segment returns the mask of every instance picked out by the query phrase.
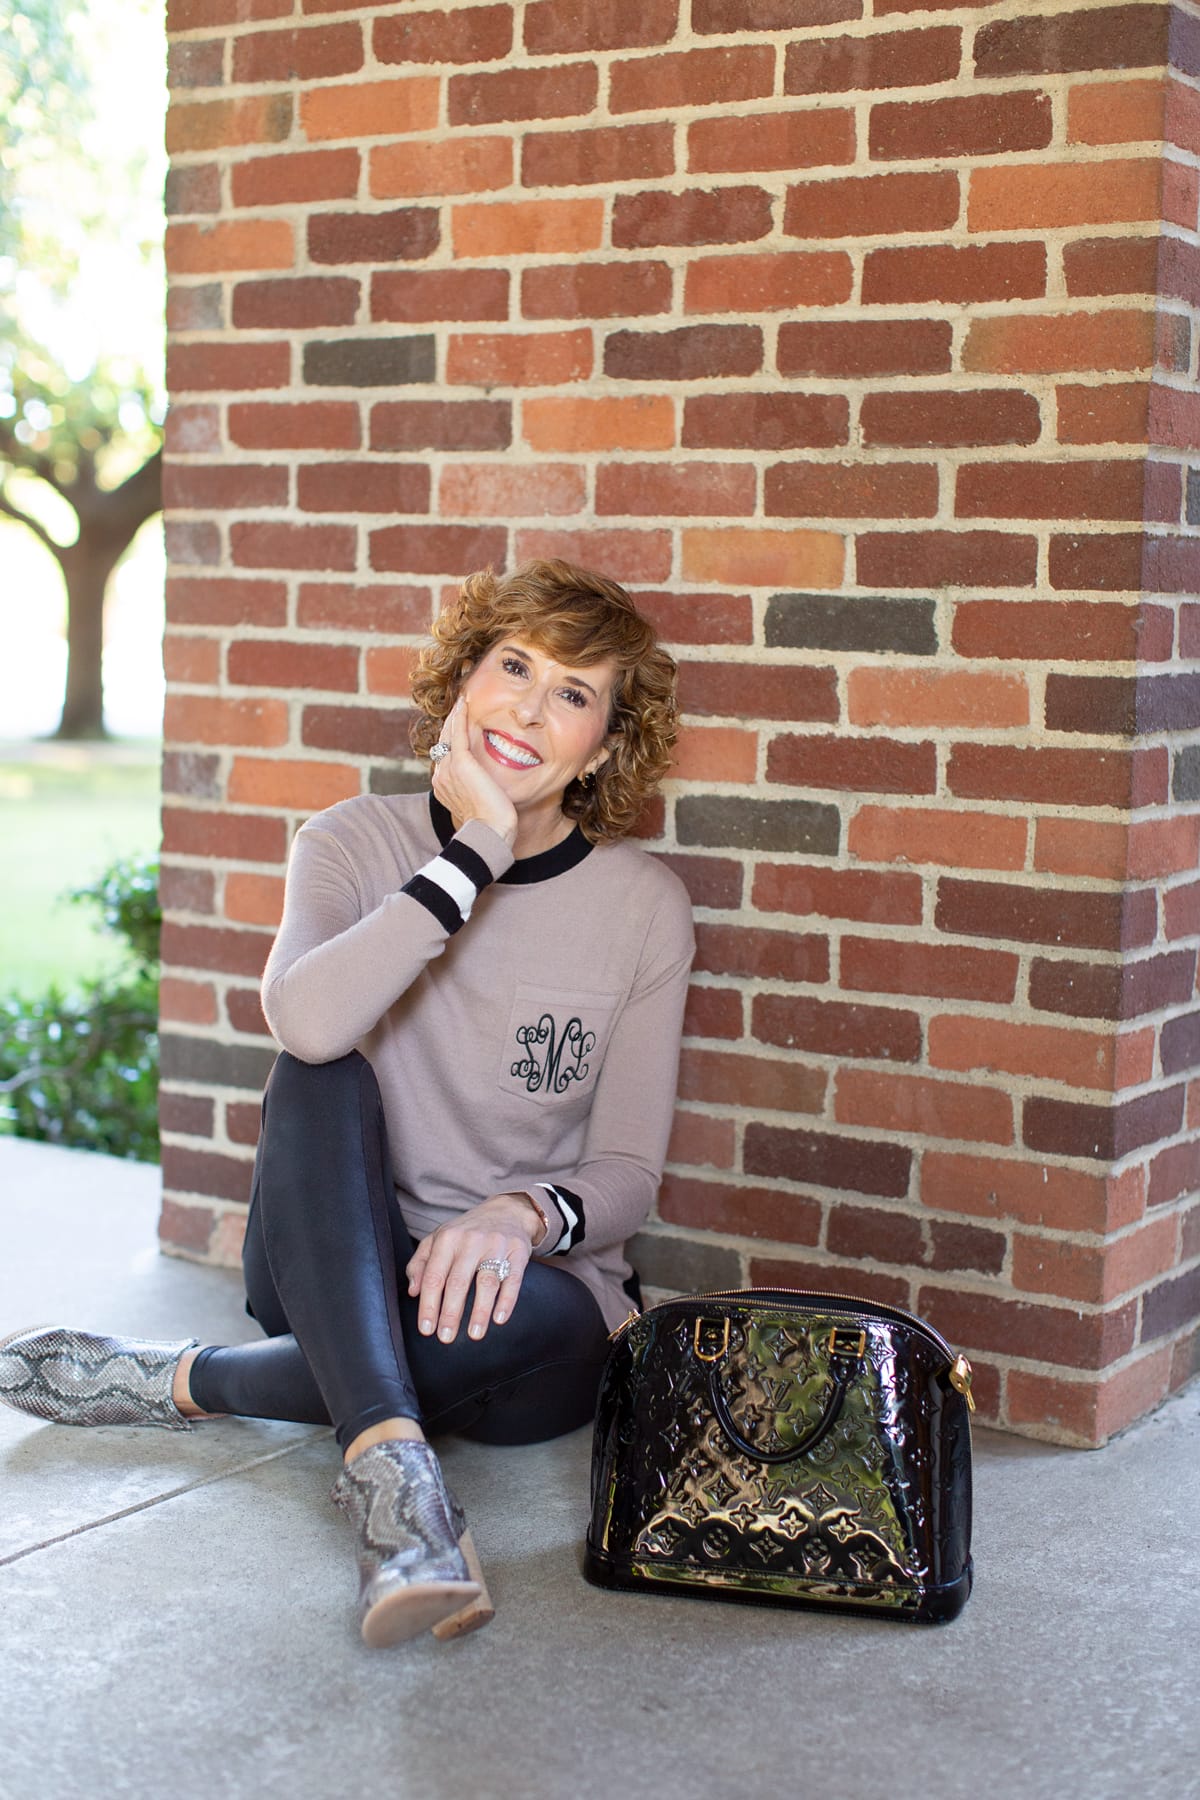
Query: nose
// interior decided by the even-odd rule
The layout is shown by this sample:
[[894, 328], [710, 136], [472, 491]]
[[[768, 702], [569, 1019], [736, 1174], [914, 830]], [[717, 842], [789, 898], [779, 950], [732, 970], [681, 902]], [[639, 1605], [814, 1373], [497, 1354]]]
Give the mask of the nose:
[[514, 715], [522, 725], [527, 727], [540, 722], [544, 703], [544, 696], [542, 684], [532, 681], [518, 696], [514, 702]]

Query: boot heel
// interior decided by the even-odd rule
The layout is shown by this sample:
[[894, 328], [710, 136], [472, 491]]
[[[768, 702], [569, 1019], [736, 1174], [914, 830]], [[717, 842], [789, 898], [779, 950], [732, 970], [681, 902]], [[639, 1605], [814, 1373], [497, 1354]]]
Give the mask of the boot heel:
[[466, 1562], [470, 1580], [480, 1586], [478, 1595], [458, 1611], [443, 1619], [432, 1627], [432, 1635], [440, 1641], [448, 1641], [467, 1634], [484, 1626], [492, 1620], [495, 1609], [490, 1597], [470, 1531], [466, 1529], [458, 1543]]

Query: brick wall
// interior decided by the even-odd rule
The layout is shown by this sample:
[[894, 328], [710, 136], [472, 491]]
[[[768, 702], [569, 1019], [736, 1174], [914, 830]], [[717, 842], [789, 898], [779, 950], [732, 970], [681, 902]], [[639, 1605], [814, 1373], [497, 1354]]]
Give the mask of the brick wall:
[[683, 1286], [779, 1281], [868, 1292], [927, 1314], [976, 1361], [982, 1415], [1022, 1431], [1094, 1443], [1145, 1411], [1191, 1374], [1200, 1292], [1200, 1002], [1200, 600], [1197, 350], [1200, 10], [1151, 4], [1048, 5], [1033, 16], [935, 0], [507, 0], [399, 7], [318, 0], [172, 0], [167, 672], [163, 1012], [164, 1243], [221, 1261], [238, 1250], [261, 1083], [271, 1062], [255, 986], [278, 914], [288, 839], [306, 814], [348, 795], [423, 785], [406, 749], [405, 694], [413, 647], [448, 585], [475, 566], [564, 553], [629, 583], [679, 655], [686, 722], [675, 779], [644, 829], [692, 889], [700, 937], [669, 1172], [639, 1259], [651, 1282]]

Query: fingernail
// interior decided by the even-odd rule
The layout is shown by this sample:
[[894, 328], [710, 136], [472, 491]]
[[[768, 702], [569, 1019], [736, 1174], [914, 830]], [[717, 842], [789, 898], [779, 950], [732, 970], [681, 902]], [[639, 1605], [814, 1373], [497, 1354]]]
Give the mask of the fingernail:
[[419, 1329], [422, 1334], [427, 1335], [431, 1334], [434, 1329], [434, 1322], [429, 1319], [422, 1319], [419, 1324]]
[[452, 1330], [448, 1326], [442, 1328], [439, 1334], [440, 1341], [447, 1342], [452, 1341], [454, 1334]]
[[482, 1337], [483, 1333], [483, 1328], [481, 1324], [473, 1323], [469, 1329], [469, 1334], [471, 1338], [478, 1339]]
[[505, 1322], [508, 1316], [506, 1312], [501, 1310], [496, 1310], [493, 1316], [496, 1324], [501, 1324]]

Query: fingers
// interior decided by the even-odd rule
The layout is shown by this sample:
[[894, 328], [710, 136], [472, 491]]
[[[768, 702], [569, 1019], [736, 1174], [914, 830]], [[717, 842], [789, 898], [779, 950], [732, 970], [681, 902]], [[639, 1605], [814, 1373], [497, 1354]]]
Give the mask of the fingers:
[[[408, 1264], [409, 1291], [418, 1301], [418, 1330], [427, 1337], [436, 1334], [440, 1342], [452, 1342], [459, 1333], [468, 1296], [474, 1282], [474, 1297], [467, 1325], [468, 1336], [482, 1339], [491, 1322], [504, 1323], [516, 1304], [530, 1248], [515, 1235], [443, 1227], [423, 1242]], [[502, 1281], [493, 1269], [479, 1270], [479, 1263], [491, 1260], [509, 1265], [509, 1273]]]

